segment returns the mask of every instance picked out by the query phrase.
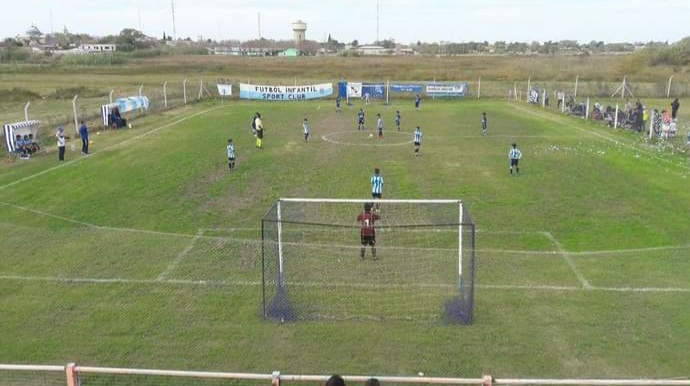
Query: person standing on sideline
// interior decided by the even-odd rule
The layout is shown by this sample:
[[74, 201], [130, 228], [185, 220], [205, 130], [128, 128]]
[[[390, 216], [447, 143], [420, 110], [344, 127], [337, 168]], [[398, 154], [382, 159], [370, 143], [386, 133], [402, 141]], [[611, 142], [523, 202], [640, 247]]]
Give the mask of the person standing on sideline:
[[415, 110], [420, 110], [421, 98], [419, 94], [416, 94], [415, 103]]
[[256, 146], [259, 150], [263, 148], [264, 128], [260, 113], [256, 113], [256, 117], [255, 121], [256, 127]]
[[396, 111], [395, 119], [395, 123], [396, 125], [397, 131], [400, 131], [401, 129], [401, 116], [399, 111]]
[[672, 119], [675, 120], [676, 120], [678, 110], [680, 105], [677, 97], [671, 104], [672, 112]]
[[419, 152], [421, 144], [422, 136], [422, 132], [419, 126], [417, 126], [414, 133], [414, 151], [416, 158], [419, 154]]
[[360, 109], [357, 115], [358, 123], [358, 130], [364, 130], [365, 128], [365, 114], [363, 110], [364, 109]]
[[519, 174], [519, 160], [521, 159], [522, 155], [521, 151], [517, 148], [517, 144], [513, 143], [508, 155], [508, 157], [510, 161], [510, 173], [512, 176], [513, 172], [513, 168], [515, 168], [516, 172], [516, 174]]
[[59, 161], [64, 161], [65, 151], [65, 141], [70, 138], [64, 135], [64, 127], [60, 125], [57, 129], [56, 135], [58, 151], [58, 156]]
[[377, 123], [378, 139], [383, 139], [383, 120], [380, 113], [378, 114], [377, 115]]
[[308, 139], [310, 131], [310, 126], [307, 118], [304, 118], [303, 124], [304, 140], [306, 142], [308, 142]]
[[234, 145], [232, 139], [228, 139], [226, 150], [227, 150], [227, 154], [229, 170], [234, 171], [236, 158]]
[[[379, 168], [374, 168], [374, 175], [370, 178], [370, 182], [372, 186], [372, 198], [376, 200], [382, 198], [382, 191], [384, 182], [383, 178], [380, 174]], [[379, 212], [379, 206], [380, 205], [376, 204], [376, 211]]]
[[89, 152], [89, 143], [88, 132], [88, 128], [84, 121], [82, 119], [81, 124], [81, 125], [79, 129], [79, 135], [81, 139], [82, 143], [81, 155], [82, 154], [88, 154]]
[[488, 120], [485, 112], [482, 113], [481, 124], [482, 136], [486, 136], [488, 132]]

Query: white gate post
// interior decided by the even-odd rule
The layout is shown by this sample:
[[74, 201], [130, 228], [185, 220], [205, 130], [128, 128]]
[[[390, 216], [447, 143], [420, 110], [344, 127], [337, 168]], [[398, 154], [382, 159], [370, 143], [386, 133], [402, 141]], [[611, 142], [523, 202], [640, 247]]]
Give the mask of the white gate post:
[[649, 135], [649, 139], [651, 139], [653, 135], [653, 128], [655, 116], [654, 110], [652, 109], [650, 114], [650, 118]]
[[138, 93], [138, 94], [140, 98], [143, 94], [143, 84], [139, 86]]
[[29, 116], [28, 113], [29, 107], [31, 103], [32, 102], [28, 101], [27, 102], [24, 107], [24, 113], [25, 121], [27, 121], [29, 120]]
[[166, 109], [168, 108], [167, 95], [167, 82], [166, 80], [163, 84], [163, 90], [164, 104], [164, 108]]
[[667, 98], [670, 98], [670, 94], [671, 88], [672, 83], [673, 75], [671, 75], [668, 82], [667, 91]]
[[614, 128], [617, 128], [618, 126], [618, 120], [619, 106], [620, 105], [616, 104], [615, 111], [614, 124]]
[[109, 94], [109, 104], [112, 104], [113, 103], [113, 99], [114, 89], [112, 89]]
[[529, 103], [529, 99], [531, 86], [531, 77], [532, 76], [528, 77], [527, 88], [527, 90], [526, 97], [527, 95], [526, 102]]
[[73, 111], [74, 116], [75, 132], [78, 132], [79, 128], [78, 120], [77, 107], [77, 103], [78, 95], [79, 94], [75, 95], [72, 101]]
[[186, 77], [183, 81], [183, 94], [184, 102], [185, 106], [187, 104], [187, 100], [186, 87], [187, 80]]
[[578, 84], [579, 79], [579, 75], [577, 76], [576, 76], [574, 92], [574, 98], [577, 98]]
[[203, 95], [202, 96], [203, 90], [203, 78], [200, 78], [200, 83], [198, 97], [197, 99], [199, 100], [201, 99]]
[[543, 90], [542, 101], [542, 108], [545, 108], [546, 104], [546, 89]]
[[582, 118], [586, 120], [589, 118], [590, 104], [590, 100], [588, 97], [586, 101], [586, 105], [585, 116]]
[[481, 75], [478, 79], [478, 86], [477, 95], [477, 99], [480, 99], [481, 91]]

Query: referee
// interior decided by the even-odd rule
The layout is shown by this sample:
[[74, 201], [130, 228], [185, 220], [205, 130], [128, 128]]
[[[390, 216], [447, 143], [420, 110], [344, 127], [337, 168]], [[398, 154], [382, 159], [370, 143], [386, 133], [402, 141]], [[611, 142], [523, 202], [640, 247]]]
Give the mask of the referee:
[[519, 174], [519, 161], [522, 156], [522, 155], [521, 151], [517, 148], [517, 144], [513, 143], [511, 148], [508, 154], [508, 157], [510, 161], [510, 173], [512, 176], [513, 172], [513, 168], [515, 168], [516, 172], [516, 174]]

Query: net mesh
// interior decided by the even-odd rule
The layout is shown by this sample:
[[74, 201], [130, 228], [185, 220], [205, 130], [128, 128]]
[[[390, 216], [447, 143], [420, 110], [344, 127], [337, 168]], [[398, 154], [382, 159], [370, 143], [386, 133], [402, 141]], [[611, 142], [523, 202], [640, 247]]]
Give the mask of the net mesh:
[[65, 386], [65, 375], [64, 371], [51, 371], [29, 370], [0, 370], [0, 386], [24, 386], [28, 385], [35, 386]]
[[377, 213], [376, 206], [371, 210], [381, 217], [375, 222], [375, 249], [369, 245], [363, 246], [357, 216], [365, 211], [362, 202], [281, 202], [273, 205], [262, 221], [262, 253], [263, 317], [286, 321], [311, 319], [440, 320], [446, 317], [451, 322], [471, 323], [474, 264], [474, 226], [466, 209], [461, 220], [459, 203], [381, 203]]

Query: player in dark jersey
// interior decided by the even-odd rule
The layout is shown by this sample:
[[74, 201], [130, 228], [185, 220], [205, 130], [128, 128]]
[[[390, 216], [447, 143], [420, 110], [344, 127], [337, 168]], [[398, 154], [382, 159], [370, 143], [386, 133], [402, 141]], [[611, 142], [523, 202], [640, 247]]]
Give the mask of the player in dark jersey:
[[366, 250], [366, 246], [370, 246], [371, 248], [373, 260], [377, 259], [375, 246], [376, 242], [375, 233], [375, 222], [380, 219], [379, 215], [371, 212], [372, 207], [372, 203], [364, 203], [364, 212], [358, 215], [357, 220], [361, 224], [360, 232], [361, 240], [360, 259], [364, 259]]
[[365, 128], [365, 115], [363, 110], [361, 109], [360, 109], [357, 115], [358, 119], [358, 130], [364, 130]]
[[400, 131], [401, 129], [401, 116], [399, 111], [396, 111], [395, 119], [395, 123], [396, 125], [397, 131]]

